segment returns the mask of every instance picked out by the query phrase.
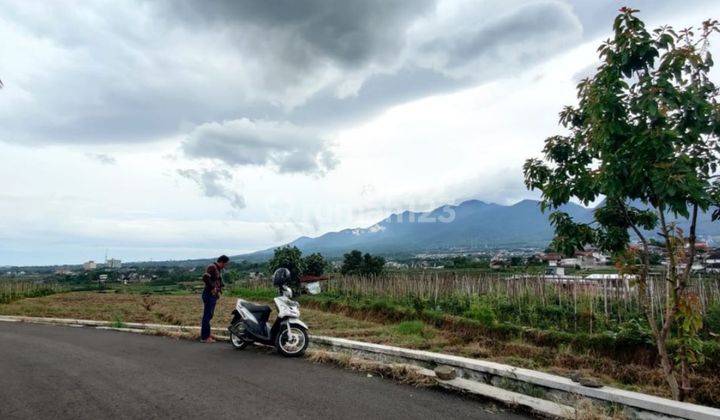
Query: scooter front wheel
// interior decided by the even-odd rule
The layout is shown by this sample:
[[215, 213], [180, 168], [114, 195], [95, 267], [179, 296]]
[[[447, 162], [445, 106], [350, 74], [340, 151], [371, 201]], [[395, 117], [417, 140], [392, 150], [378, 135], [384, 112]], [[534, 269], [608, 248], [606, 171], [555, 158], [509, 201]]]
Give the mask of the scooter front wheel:
[[304, 353], [309, 343], [309, 336], [306, 330], [298, 326], [292, 325], [288, 328], [284, 326], [278, 333], [275, 340], [275, 346], [278, 352], [284, 356], [289, 357], [299, 357]]
[[249, 343], [249, 342], [244, 340], [233, 333], [231, 333], [230, 337], [230, 341], [233, 346], [236, 350], [241, 350], [245, 348]]

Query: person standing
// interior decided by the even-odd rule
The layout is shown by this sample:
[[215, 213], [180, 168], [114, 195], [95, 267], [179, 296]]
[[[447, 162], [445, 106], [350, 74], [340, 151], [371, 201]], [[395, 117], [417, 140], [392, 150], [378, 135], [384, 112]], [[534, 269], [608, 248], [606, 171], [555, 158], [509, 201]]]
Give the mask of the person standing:
[[229, 258], [225, 255], [221, 255], [216, 262], [208, 266], [202, 278], [205, 285], [202, 294], [202, 299], [204, 306], [201, 324], [201, 342], [206, 343], [211, 343], [215, 341], [211, 334], [211, 329], [210, 322], [213, 317], [215, 307], [224, 286], [222, 276], [224, 268], [229, 264]]

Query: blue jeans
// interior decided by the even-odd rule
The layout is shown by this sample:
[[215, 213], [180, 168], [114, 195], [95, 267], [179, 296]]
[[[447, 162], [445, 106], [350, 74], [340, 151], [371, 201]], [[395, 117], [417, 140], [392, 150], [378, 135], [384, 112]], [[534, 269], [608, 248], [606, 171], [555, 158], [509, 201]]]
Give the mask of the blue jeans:
[[203, 315], [201, 325], [201, 339], [206, 339], [210, 337], [211, 333], [211, 329], [210, 322], [213, 317], [215, 308], [218, 298], [218, 297], [212, 295], [210, 291], [203, 291], [202, 298], [204, 305]]

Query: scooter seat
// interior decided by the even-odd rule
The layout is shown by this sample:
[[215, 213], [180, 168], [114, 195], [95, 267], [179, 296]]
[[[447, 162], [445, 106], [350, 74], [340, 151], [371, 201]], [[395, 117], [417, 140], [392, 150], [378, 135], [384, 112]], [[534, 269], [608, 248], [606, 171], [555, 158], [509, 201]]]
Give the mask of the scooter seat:
[[242, 305], [243, 306], [249, 310], [250, 312], [255, 313], [271, 312], [271, 308], [267, 305], [256, 305], [252, 303], [248, 302], [243, 302]]
[[256, 305], [249, 302], [245, 301], [241, 303], [243, 307], [244, 307], [255, 316], [262, 329], [265, 324], [269, 319], [272, 309], [267, 305]]

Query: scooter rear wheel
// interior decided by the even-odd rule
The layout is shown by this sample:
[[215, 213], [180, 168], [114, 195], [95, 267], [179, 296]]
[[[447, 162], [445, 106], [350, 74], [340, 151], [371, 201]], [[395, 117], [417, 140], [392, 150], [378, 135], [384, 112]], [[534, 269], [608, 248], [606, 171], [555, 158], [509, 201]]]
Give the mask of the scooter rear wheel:
[[241, 350], [245, 348], [249, 343], [249, 342], [244, 340], [233, 333], [231, 333], [230, 337], [230, 341], [233, 346], [236, 350]]

